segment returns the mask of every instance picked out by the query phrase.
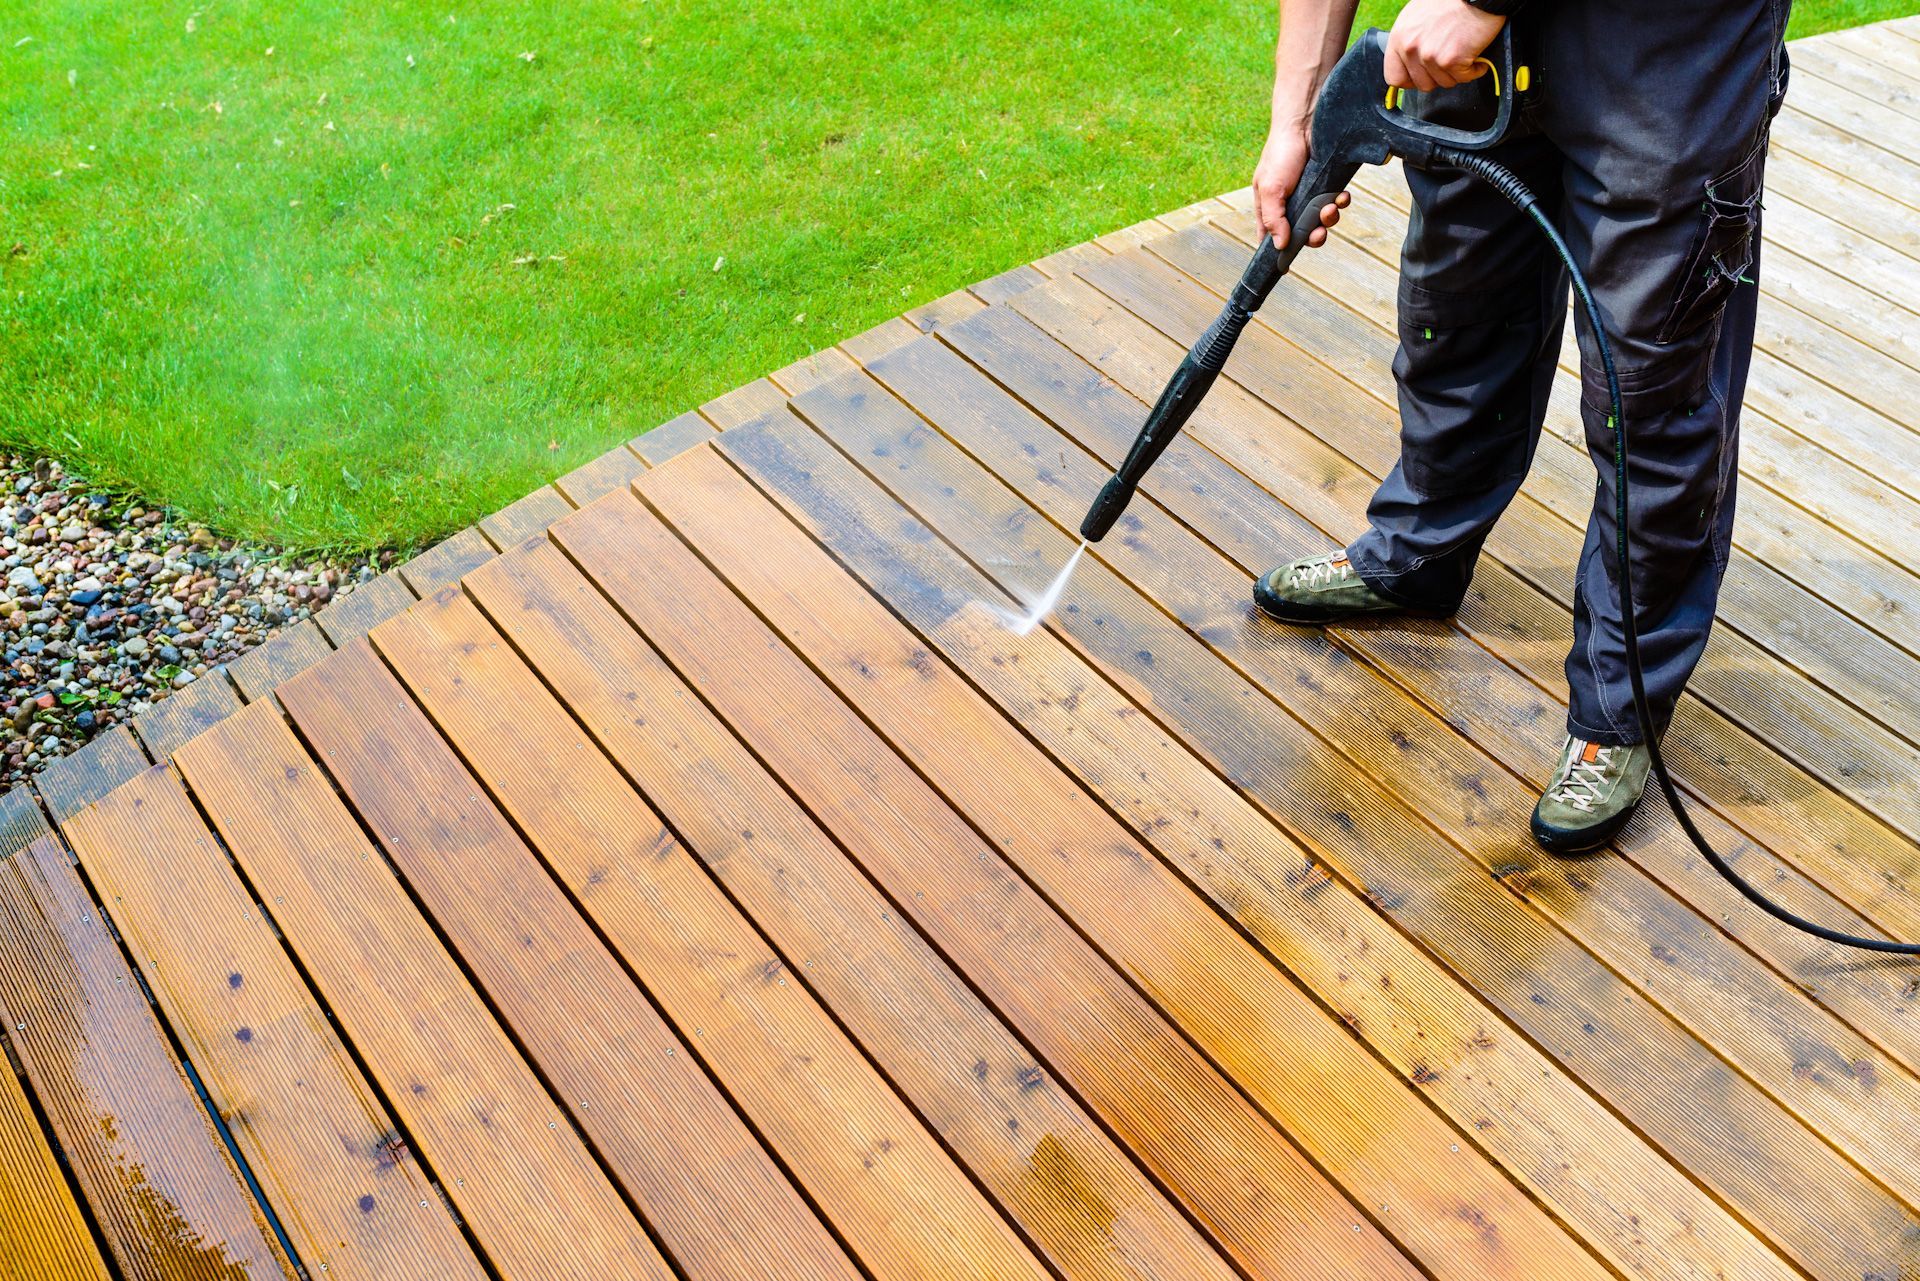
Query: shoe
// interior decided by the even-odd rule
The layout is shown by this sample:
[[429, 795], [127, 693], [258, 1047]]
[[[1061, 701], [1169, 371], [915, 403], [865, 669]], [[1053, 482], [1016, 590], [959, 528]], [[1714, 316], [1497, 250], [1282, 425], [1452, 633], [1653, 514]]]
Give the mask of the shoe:
[[1652, 756], [1645, 744], [1609, 747], [1569, 737], [1554, 775], [1536, 807], [1530, 824], [1534, 838], [1546, 852], [1562, 854], [1589, 852], [1609, 842], [1625, 825], [1641, 801], [1650, 770]]
[[1255, 582], [1253, 594], [1257, 607], [1270, 617], [1283, 622], [1302, 625], [1322, 625], [1355, 615], [1400, 611], [1402, 607], [1376, 593], [1353, 568], [1345, 550], [1297, 559], [1272, 571]]

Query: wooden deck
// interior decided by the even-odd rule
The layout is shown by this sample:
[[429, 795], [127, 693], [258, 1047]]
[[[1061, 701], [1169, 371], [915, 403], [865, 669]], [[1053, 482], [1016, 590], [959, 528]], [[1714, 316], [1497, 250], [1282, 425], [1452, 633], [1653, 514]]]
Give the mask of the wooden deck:
[[[1403, 186], [1369, 172], [1334, 249], [1305, 256], [1117, 534], [1089, 555], [1049, 627], [1019, 639], [993, 621], [1061, 566], [1080, 516], [1190, 337], [1216, 310], [1253, 236], [1243, 194], [1192, 207], [1021, 267], [732, 392], [518, 502], [66, 762], [0, 802], [0, 1013], [14, 1072], [0, 1071], [0, 1278], [482, 1278], [1441, 1278], [1446, 1279], [1920, 1277], [1920, 967], [1831, 951], [1751, 910], [1701, 864], [1656, 803], [1604, 857], [1556, 862], [1531, 846], [1525, 818], [1560, 735], [1570, 579], [1593, 482], [1575, 419], [1571, 345], [1541, 456], [1455, 620], [1296, 632], [1248, 617], [1248, 578], [1281, 556], [1351, 538], [1397, 447], [1389, 365]], [[1669, 741], [1708, 835], [1794, 908], [1854, 930], [1920, 938], [1920, 311], [1920, 18], [1800, 43], [1770, 167], [1762, 334], [1747, 404], [1741, 520], [1716, 640]]]

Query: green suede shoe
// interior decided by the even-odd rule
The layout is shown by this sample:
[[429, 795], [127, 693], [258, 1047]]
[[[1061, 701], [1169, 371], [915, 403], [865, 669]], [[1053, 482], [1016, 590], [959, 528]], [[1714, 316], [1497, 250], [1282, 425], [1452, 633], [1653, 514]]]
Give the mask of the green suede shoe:
[[1322, 625], [1355, 615], [1401, 611], [1401, 607], [1376, 593], [1353, 568], [1344, 550], [1298, 559], [1277, 568], [1255, 582], [1253, 595], [1256, 605], [1270, 617], [1283, 622], [1302, 625]]
[[1651, 766], [1651, 755], [1645, 744], [1609, 747], [1569, 737], [1554, 776], [1533, 813], [1531, 828], [1537, 843], [1548, 852], [1562, 854], [1589, 852], [1609, 842], [1624, 826], [1642, 799]]

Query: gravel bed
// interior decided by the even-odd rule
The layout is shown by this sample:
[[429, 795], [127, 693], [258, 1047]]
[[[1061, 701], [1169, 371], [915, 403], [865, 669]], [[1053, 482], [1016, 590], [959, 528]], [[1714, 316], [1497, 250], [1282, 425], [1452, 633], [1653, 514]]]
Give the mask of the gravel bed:
[[0, 792], [112, 725], [129, 721], [174, 689], [183, 688], [392, 564], [392, 552], [352, 559], [288, 558], [273, 548], [242, 544], [90, 487], [54, 462], [7, 456], [0, 474], [0, 635], [5, 662], [0, 708], [5, 727], [0, 757]]

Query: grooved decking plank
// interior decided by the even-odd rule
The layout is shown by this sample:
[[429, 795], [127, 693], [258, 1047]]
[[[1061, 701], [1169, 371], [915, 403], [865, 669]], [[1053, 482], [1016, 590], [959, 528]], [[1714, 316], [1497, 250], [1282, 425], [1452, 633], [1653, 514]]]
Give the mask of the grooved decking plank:
[[1030, 265], [1022, 265], [971, 286], [969, 291], [977, 298], [990, 305], [1001, 303], [1022, 292], [1046, 281], [1046, 277]]
[[[908, 311], [902, 318], [923, 333], [933, 332], [945, 325], [955, 323], [986, 305], [965, 289], [960, 289]], [[767, 412], [783, 407], [778, 405], [768, 405], [761, 412]]]
[[[281, 701], [506, 1025], [686, 1276], [703, 1279], [854, 1276], [846, 1260], [675, 1032], [592, 929], [373, 649], [359, 642], [282, 690]], [[586, 802], [569, 784], [588, 748], [577, 730], [542, 744], [509, 727], [511, 760], [495, 769], [531, 768], [578, 805]], [[600, 828], [594, 853], [600, 864], [651, 864], [671, 838], [658, 824]], [[403, 650], [420, 629], [408, 614], [380, 628], [390, 647]], [[489, 701], [511, 699], [513, 691], [483, 684], [474, 691]], [[460, 683], [485, 676], [478, 650]], [[446, 589], [441, 600], [458, 603], [458, 590]], [[590, 894], [584, 873], [573, 887]], [[534, 745], [553, 752], [524, 755]]]
[[341, 1278], [481, 1278], [484, 1273], [384, 1106], [374, 1095], [174, 774], [156, 765], [68, 821], [63, 831], [111, 910], [112, 918], [263, 1188], [310, 1276]]
[[[470, 601], [448, 599], [398, 622], [375, 639], [474, 767], [492, 780], [502, 803], [682, 1030], [699, 1029], [693, 1045], [867, 1266], [878, 1276], [923, 1269], [942, 1276], [1004, 1266], [1005, 1235], [934, 1141], [836, 1028], [802, 981], [814, 976], [762, 942], [680, 840], [722, 834], [724, 844], [776, 841], [782, 859], [801, 855], [799, 845], [779, 839], [792, 802], [754, 805], [773, 785], [743, 781], [692, 815], [676, 802], [669, 808], [694, 824], [692, 833], [648, 804], [583, 733]], [[595, 636], [594, 650], [644, 647], [569, 564], [551, 547], [525, 548], [469, 586], [479, 598], [578, 620], [583, 608], [611, 627], [611, 637]], [[706, 748], [723, 730], [708, 720], [703, 739], [689, 723], [672, 776], [646, 776], [648, 795], [663, 797], [689, 776], [717, 795], [730, 768]], [[692, 701], [684, 690], [664, 698], [639, 695], [645, 675], [665, 676], [658, 658], [624, 667], [634, 699], [622, 699], [622, 725], [641, 731], [629, 708], [647, 707], [645, 722], [676, 720], [672, 703]], [[528, 743], [545, 747], [544, 758], [570, 761], [564, 782], [516, 764], [516, 754]], [[637, 833], [646, 843], [643, 857], [610, 861], [605, 849], [608, 831]], [[834, 1271], [795, 1254], [802, 1277]], [[762, 1207], [775, 1237], [794, 1234]], [[520, 635], [515, 644], [540, 649], [539, 637]], [[729, 738], [719, 749], [737, 761], [739, 751]]]
[[[1052, 1066], [1171, 1182], [1220, 1206], [1212, 1221], [1261, 1222], [1234, 1243], [1276, 1276], [1338, 1264], [1359, 1275], [1408, 1276], [1413, 1266], [1091, 947], [926, 784], [653, 515], [617, 495], [556, 527], [555, 538], [804, 801], [812, 812]], [[659, 494], [681, 490], [722, 461], [709, 450], [681, 458]], [[969, 745], [966, 759], [978, 768], [992, 768]], [[1003, 814], [995, 827], [1019, 820]]]
[[[999, 589], [931, 535], [894, 537], [913, 521], [877, 485], [822, 441], [790, 430], [744, 428], [721, 447], [733, 460], [1018, 722], [1304, 983], [1334, 1001], [1353, 1029], [1626, 1274], [1781, 1276], [1788, 1272], [1751, 1234], [1385, 920], [1346, 882], [1329, 879], [1318, 853], [1272, 823], [1187, 749], [1129, 710], [1127, 699], [1047, 631], [1016, 639], [982, 604], [1002, 598]], [[912, 416], [896, 417], [821, 392], [799, 406], [846, 453], [882, 468], [911, 460], [924, 430]], [[1481, 1127], [1477, 1119], [1498, 1115], [1501, 1125]]]
[[[1103, 450], [1122, 448], [1142, 405], [1102, 384], [1109, 380], [1137, 396], [1152, 396], [1183, 350], [1079, 283], [1031, 301], [1033, 320], [1098, 366], [1075, 368], [1068, 352], [1044, 358], [1034, 342], [970, 327], [951, 336], [967, 353], [1077, 436]], [[1672, 827], [1643, 821], [1630, 826], [1619, 847], [1638, 864], [1694, 902], [1708, 919], [1738, 924], [1739, 942], [1880, 1044], [1913, 1064], [1915, 995], [1901, 966], [1834, 966], [1826, 946], [1755, 912], [1718, 877], [1703, 876], [1696, 855]], [[1439, 708], [1523, 776], [1536, 778], [1548, 765], [1542, 746], [1556, 731], [1539, 723], [1547, 707], [1524, 689], [1501, 703], [1481, 691], [1508, 688], [1510, 679], [1471, 648], [1461, 649], [1432, 626], [1345, 629], [1341, 638]], [[1250, 477], [1271, 487], [1327, 534], [1345, 537], [1376, 481], [1228, 381], [1221, 383], [1187, 435], [1219, 452]], [[1482, 564], [1458, 625], [1511, 660], [1556, 665], [1565, 651], [1565, 637], [1527, 640], [1544, 600], [1491, 558]], [[1710, 840], [1740, 859], [1748, 874], [1794, 910], [1856, 930], [1871, 929], [1823, 892], [1709, 813], [1696, 814]], [[1728, 763], [1724, 745], [1696, 734], [1698, 703], [1687, 699], [1667, 742], [1683, 779]], [[1263, 515], [1243, 525], [1255, 539], [1245, 557], [1261, 565], [1277, 555], [1263, 547], [1293, 525], [1282, 515]], [[1698, 965], [1691, 936], [1679, 933], [1660, 940], [1662, 963]], [[1706, 966], [1704, 998], [1720, 1023], [1727, 1003], [1715, 988], [1716, 967]], [[1227, 546], [1232, 526], [1200, 519]], [[1311, 547], [1315, 533], [1302, 528], [1292, 540]], [[1446, 662], [1435, 657], [1435, 646], [1445, 642]]]
[[1828, 169], [1803, 156], [1779, 147], [1772, 147], [1768, 158], [1765, 180], [1768, 191], [1789, 197], [1807, 207], [1842, 210], [1855, 239], [1869, 239], [1911, 257], [1920, 257], [1920, 220], [1915, 220], [1915, 209], [1847, 174]]
[[489, 560], [497, 553], [477, 527], [468, 527], [449, 537], [397, 567], [396, 571], [416, 596], [423, 598], [459, 580], [463, 575]]
[[[1920, 135], [1920, 83], [1896, 71], [1854, 54], [1825, 36], [1796, 43], [1792, 55], [1792, 69], [1821, 79], [1852, 96], [1862, 98], [1881, 109], [1906, 119], [1905, 134], [1888, 134], [1897, 140], [1895, 148], [1912, 158], [1920, 158], [1920, 146], [1912, 145], [1912, 138]], [[1871, 138], [1885, 147], [1890, 144], [1880, 134]]]
[[0, 1060], [0, 1281], [108, 1281], [109, 1274], [78, 1204], [19, 1079], [7, 1064]]
[[789, 397], [798, 394], [855, 368], [854, 361], [845, 353], [835, 348], [827, 348], [813, 353], [774, 372], [768, 377]]
[[390, 570], [338, 597], [312, 617], [333, 647], [342, 647], [366, 633], [371, 627], [409, 607], [416, 598], [398, 573]]
[[235, 660], [227, 669], [228, 675], [243, 697], [250, 702], [265, 698], [281, 683], [332, 653], [331, 645], [311, 617], [287, 628]]
[[[645, 470], [646, 466], [632, 450], [623, 444], [555, 481], [554, 486], [576, 507], [586, 505], [607, 493], [625, 486]], [[421, 592], [423, 597], [432, 592]]]
[[42, 825], [30, 843], [0, 852], [0, 1017], [122, 1277], [141, 1281], [186, 1278], [214, 1281], [289, 1276], [260, 1213], [64, 848]]
[[716, 434], [715, 427], [697, 412], [689, 411], [631, 440], [630, 446], [649, 466], [658, 466], [697, 444], [712, 438]]
[[1827, 33], [1821, 42], [1830, 49], [1842, 50], [1870, 64], [1883, 73], [1899, 77], [1909, 89], [1920, 88], [1920, 46], [1896, 33], [1883, 24], [1875, 24]]
[[[1024, 1047], [832, 843], [830, 838], [555, 547], [520, 549], [472, 579], [468, 590], [635, 784], [642, 789], [713, 877], [767, 935], [784, 960], [938, 1130], [949, 1147], [1062, 1271], [1074, 1278], [1182, 1278], [1223, 1281], [1231, 1271], [1069, 1094], [1037, 1088], [1032, 1051]], [[882, 1086], [849, 1066], [821, 1072], [841, 1096], [837, 1107], [809, 1096], [796, 1105], [849, 1116], [886, 1108]], [[809, 1018], [786, 1032], [768, 1031], [772, 1046], [834, 1065], [856, 1051]], [[688, 922], [699, 917], [682, 906], [677, 918]], [[765, 966], [756, 949], [742, 958]], [[1195, 1213], [1214, 1223], [1204, 1204]]]
[[117, 725], [97, 735], [72, 754], [52, 762], [35, 777], [34, 782], [57, 824], [61, 822], [148, 767], [149, 761], [132, 732], [123, 726]]
[[[1533, 794], [1424, 709], [1356, 666], [1342, 645], [1308, 632], [1249, 623], [1244, 599], [1250, 572], [1207, 570], [1189, 535], [1149, 505], [1102, 557], [1185, 623], [1181, 629], [1111, 586], [1106, 568], [1083, 566], [1073, 588], [1080, 610], [1057, 613], [1061, 628], [1130, 682], [1137, 682], [1239, 782], [1272, 804], [1334, 792], [1339, 770], [1282, 761], [1280, 743], [1306, 725], [1443, 833], [1484, 868], [1479, 890], [1462, 898], [1467, 879], [1431, 884], [1439, 868], [1403, 858], [1417, 837], [1376, 833], [1358, 846], [1310, 812], [1321, 839], [1463, 976], [1633, 1123], [1802, 1264], [1832, 1270], [1903, 1263], [1911, 1212], [1870, 1183], [1699, 1040], [1705, 1034], [1801, 1107], [1832, 1116], [1869, 1093], [1864, 1074], [1792, 1073], [1780, 1044], [1826, 1044], [1803, 1030], [1843, 1032], [1728, 947], [1726, 938], [1622, 863], [1545, 859], [1526, 837], [1525, 815]], [[1072, 380], [1058, 367], [991, 360], [996, 377], [1097, 440], [1101, 453], [1123, 450], [1145, 409], [1089, 368]], [[976, 562], [1027, 564], [1030, 578], [1063, 559], [1070, 542], [983, 492], [948, 498], [951, 482], [907, 500], [923, 518], [938, 509], [949, 537], [962, 512]], [[1156, 492], [1218, 543], [1261, 545], [1288, 521], [1275, 503], [1233, 488], [1231, 471], [1203, 483], [1170, 454], [1150, 480]], [[1415, 624], [1429, 682], [1457, 660], [1460, 685], [1500, 676], [1481, 649], [1450, 641], [1440, 628]], [[1731, 1151], [1775, 1153], [1766, 1163], [1824, 1168], [1834, 1203], [1819, 1212]], [[1282, 492], [1324, 497], [1329, 474], [1273, 439], [1293, 465]], [[1021, 482], [1021, 492], [1076, 520], [1083, 501], [1050, 484]], [[1630, 974], [1666, 1002], [1683, 995], [1691, 1028], [1623, 983]], [[1862, 1225], [1840, 1256], [1824, 1226], [1837, 1213]], [[1298, 718], [1279, 722], [1242, 687], [1243, 680]], [[1539, 768], [1561, 730], [1552, 722], [1534, 731]], [[1855, 1115], [1842, 1142], [1886, 1145]], [[1547, 711], [1530, 687], [1512, 707], [1523, 721]], [[1196, 637], [1233, 665], [1186, 653]], [[1620, 968], [1612, 972], [1587, 948], [1596, 948]], [[1647, 1082], [1669, 1082], [1648, 1099]]]
[[717, 430], [722, 431], [785, 404], [786, 394], [768, 378], [760, 378], [701, 405], [700, 414]]
[[920, 336], [920, 330], [904, 319], [896, 317], [843, 341], [839, 346], [855, 361], [861, 364]]
[[[180, 750], [175, 762], [360, 1056], [495, 1271], [508, 1278], [634, 1277], [667, 1280], [670, 1272], [571, 1126], [423, 919], [398, 880], [270, 702], [253, 704]], [[280, 688], [282, 699], [291, 699], [338, 655]]]
[[238, 709], [241, 705], [222, 669], [215, 669], [185, 687], [176, 690], [133, 721], [131, 727], [154, 759], [163, 761], [176, 748]]
[[[479, 522], [477, 527], [495, 549], [504, 550], [541, 533], [554, 521], [565, 515], [572, 507], [557, 489], [549, 485], [537, 490]], [[359, 629], [362, 633], [392, 614], [388, 613], [370, 621], [365, 628]], [[344, 646], [345, 640], [335, 635], [335, 646]]]
[[[1916, 663], [1805, 593], [1787, 588], [1775, 571], [1736, 550], [1722, 591], [1722, 625], [1691, 685], [1694, 695], [1839, 790], [1877, 753], [1883, 762], [1865, 777], [1890, 780], [1900, 776], [1894, 763], [1909, 752], [1887, 731], [1916, 696], [1896, 674]], [[1285, 402], [1293, 416], [1379, 477], [1394, 461], [1392, 439], [1376, 428], [1388, 411], [1385, 403], [1319, 373], [1327, 399], [1319, 404], [1303, 401], [1296, 387], [1306, 362], [1271, 331], [1256, 324], [1234, 376], [1271, 403]], [[1535, 497], [1554, 489], [1565, 506], [1575, 503], [1575, 485], [1591, 486], [1591, 464], [1568, 451], [1556, 470], [1545, 460], [1488, 541], [1489, 550], [1555, 600], [1566, 600], [1581, 533], [1565, 512], [1553, 514]], [[1177, 331], [1217, 304], [1166, 268], [1116, 259], [1088, 277], [1125, 307], [1151, 313], [1145, 318]], [[1914, 928], [1916, 900], [1903, 881], [1817, 846], [1808, 856], [1824, 884], [1895, 931]], [[1742, 621], [1796, 661], [1829, 673], [1821, 689], [1738, 631]], [[1806, 799], [1794, 821], [1807, 824], [1827, 812], [1804, 784], [1771, 791], [1778, 802]], [[1920, 857], [1909, 843], [1897, 843], [1882, 852], [1904, 870], [1920, 872]], [[1291, 301], [1296, 333], [1314, 327], [1304, 318], [1314, 303], [1297, 291]], [[1875, 793], [1890, 822], [1916, 798]], [[1843, 658], [1835, 647], [1836, 631], [1857, 648]], [[1746, 675], [1768, 671], [1770, 680], [1758, 688]], [[1835, 734], [1852, 717], [1857, 733]], [[1858, 714], [1872, 708], [1879, 726]], [[1587, 480], [1576, 479], [1575, 467], [1587, 468]], [[1583, 516], [1592, 497], [1577, 499]], [[1841, 701], [1832, 684], [1852, 694]], [[1344, 522], [1357, 532], [1361, 517]]]

